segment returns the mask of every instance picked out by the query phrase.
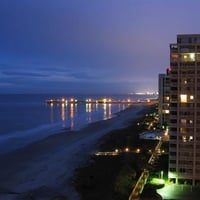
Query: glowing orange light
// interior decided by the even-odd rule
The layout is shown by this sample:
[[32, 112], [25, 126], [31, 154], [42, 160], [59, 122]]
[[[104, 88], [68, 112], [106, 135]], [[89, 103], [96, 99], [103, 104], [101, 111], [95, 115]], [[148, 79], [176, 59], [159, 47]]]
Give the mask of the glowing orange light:
[[125, 148], [125, 152], [129, 152], [129, 148]]

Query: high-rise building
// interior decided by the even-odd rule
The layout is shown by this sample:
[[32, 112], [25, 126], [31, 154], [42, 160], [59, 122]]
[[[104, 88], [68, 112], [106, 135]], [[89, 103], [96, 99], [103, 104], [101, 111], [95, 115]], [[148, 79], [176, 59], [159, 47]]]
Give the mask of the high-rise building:
[[170, 71], [169, 75], [170, 83], [170, 111], [169, 132], [170, 136], [169, 149], [169, 173], [168, 175], [169, 179], [177, 183], [187, 183], [195, 185], [200, 183], [200, 34], [185, 34], [183, 35], [177, 35], [177, 43], [170, 44]]
[[170, 100], [169, 87], [169, 83], [168, 68], [166, 74], [159, 74], [158, 90], [159, 94], [158, 115], [159, 113], [159, 123], [161, 128], [166, 129], [168, 125], [169, 119], [169, 104]]

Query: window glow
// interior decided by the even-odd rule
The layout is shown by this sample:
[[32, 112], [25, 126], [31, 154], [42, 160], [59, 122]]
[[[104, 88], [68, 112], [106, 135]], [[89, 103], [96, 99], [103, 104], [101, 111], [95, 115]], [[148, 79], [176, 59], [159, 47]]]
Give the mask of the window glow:
[[186, 94], [182, 94], [181, 93], [180, 98], [181, 103], [187, 103], [187, 95]]
[[168, 102], [170, 98], [169, 96], [168, 96], [165, 97]]
[[190, 136], [189, 139], [189, 141], [193, 141], [193, 136]]
[[194, 96], [192, 94], [190, 97], [190, 100], [194, 100]]
[[169, 114], [171, 112], [168, 110], [164, 110], [164, 111], [165, 114]]
[[186, 124], [186, 119], [181, 119], [181, 124], [185, 124], [184, 125]]
[[191, 62], [195, 61], [195, 53], [182, 53], [181, 56], [181, 61], [187, 62]]
[[195, 54], [194, 53], [190, 53], [190, 59], [193, 61], [195, 61]]
[[185, 142], [186, 142], [186, 136], [182, 136], [182, 141]]
[[187, 128], [183, 127], [181, 128], [180, 129], [181, 134], [182, 133], [186, 133], [186, 129]]

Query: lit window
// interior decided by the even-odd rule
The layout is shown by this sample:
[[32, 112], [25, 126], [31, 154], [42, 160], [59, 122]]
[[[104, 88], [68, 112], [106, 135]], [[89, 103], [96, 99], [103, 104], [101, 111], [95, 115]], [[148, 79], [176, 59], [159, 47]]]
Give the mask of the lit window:
[[181, 93], [180, 98], [181, 103], [187, 103], [187, 95], [186, 94], [182, 94]]
[[182, 127], [181, 129], [180, 127], [180, 132], [182, 133], [186, 133], [186, 128]]
[[181, 124], [185, 124], [184, 125], [186, 124], [186, 119], [181, 119]]
[[190, 100], [194, 100], [194, 96], [192, 94], [190, 97]]
[[165, 115], [166, 114], [169, 114], [170, 111], [168, 110], [164, 110]]
[[169, 101], [170, 97], [168, 96], [166, 96], [166, 100]]
[[185, 142], [186, 142], [186, 136], [182, 136], [182, 141]]
[[181, 56], [181, 61], [186, 62], [191, 62], [195, 61], [195, 53], [182, 53]]
[[187, 84], [187, 80], [184, 80], [184, 84]]
[[177, 61], [179, 56], [178, 55], [177, 53], [172, 53], [171, 56], [171, 60], [173, 61]]
[[195, 54], [194, 53], [190, 53], [190, 57], [191, 61], [195, 61]]
[[193, 120], [189, 120], [189, 123], [192, 124], [193, 124]]
[[193, 136], [189, 136], [189, 141], [193, 141]]

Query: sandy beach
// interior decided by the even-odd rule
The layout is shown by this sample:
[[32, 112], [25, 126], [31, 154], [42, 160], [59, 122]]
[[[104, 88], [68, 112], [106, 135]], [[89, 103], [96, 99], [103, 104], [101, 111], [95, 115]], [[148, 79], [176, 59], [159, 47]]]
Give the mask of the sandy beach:
[[5, 200], [27, 200], [31, 199], [40, 200], [50, 200], [57, 196], [62, 195], [67, 197], [71, 200], [78, 200], [79, 196], [70, 185], [70, 179], [74, 173], [74, 169], [86, 161], [90, 153], [96, 150], [96, 144], [97, 140], [112, 130], [128, 126], [130, 121], [139, 117], [142, 117], [142, 111], [148, 108], [150, 105], [141, 104], [134, 105], [119, 113], [114, 118], [93, 123], [84, 128], [79, 131], [69, 132], [64, 131], [40, 141], [34, 143], [28, 146], [0, 156], [0, 199]]

